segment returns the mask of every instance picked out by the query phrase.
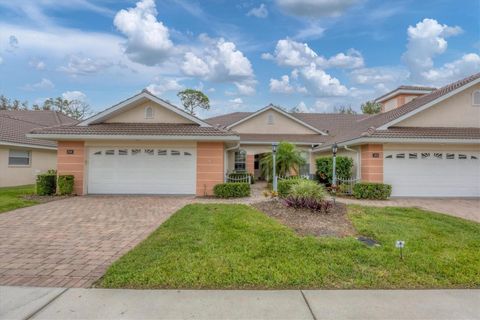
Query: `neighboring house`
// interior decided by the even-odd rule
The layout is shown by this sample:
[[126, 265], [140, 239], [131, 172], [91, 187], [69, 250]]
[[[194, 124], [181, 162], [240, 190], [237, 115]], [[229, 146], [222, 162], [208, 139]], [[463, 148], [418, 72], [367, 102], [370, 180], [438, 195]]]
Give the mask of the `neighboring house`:
[[31, 184], [35, 182], [36, 175], [50, 169], [55, 169], [57, 160], [56, 151], [56, 142], [52, 141], [35, 139], [26, 137], [27, 133], [36, 128], [41, 128], [75, 123], [76, 121], [62, 114], [52, 111], [3, 110], [0, 110], [0, 187]]
[[235, 171], [246, 171], [260, 176], [259, 161], [263, 154], [270, 152], [272, 143], [287, 141], [295, 143], [307, 161], [307, 165], [301, 169], [301, 174], [315, 174], [315, 158], [331, 154], [332, 145], [337, 142], [340, 155], [348, 155], [354, 159], [355, 177], [364, 181], [391, 183], [394, 196], [480, 196], [480, 73], [469, 77], [439, 89], [420, 87], [401, 87], [376, 100], [384, 105], [384, 112], [375, 116], [363, 115], [304, 113], [289, 113], [272, 105], [254, 112], [238, 112], [202, 120], [192, 116], [146, 91], [124, 101], [76, 125], [33, 130], [29, 137], [59, 141], [58, 172], [75, 174], [75, 191], [80, 194], [90, 193], [211, 194], [214, 185], [223, 182], [225, 173]]

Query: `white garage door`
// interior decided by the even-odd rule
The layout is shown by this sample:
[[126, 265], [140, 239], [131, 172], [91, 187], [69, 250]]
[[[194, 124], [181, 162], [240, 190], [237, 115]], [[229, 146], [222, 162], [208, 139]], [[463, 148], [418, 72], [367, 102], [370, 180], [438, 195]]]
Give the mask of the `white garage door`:
[[88, 177], [88, 193], [93, 194], [195, 194], [196, 172], [196, 148], [156, 148], [135, 147], [115, 148], [89, 148]]
[[408, 152], [404, 151], [386, 151], [384, 155], [384, 182], [392, 185], [392, 196], [443, 197], [476, 197], [480, 196], [480, 154], [476, 152], [435, 152], [427, 151], [423, 152], [415, 151]]

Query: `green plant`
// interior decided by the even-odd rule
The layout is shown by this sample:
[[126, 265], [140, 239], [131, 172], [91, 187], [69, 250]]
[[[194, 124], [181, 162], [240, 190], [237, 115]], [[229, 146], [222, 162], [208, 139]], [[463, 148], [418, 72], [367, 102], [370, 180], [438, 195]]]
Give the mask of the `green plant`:
[[50, 195], [55, 194], [56, 190], [56, 176], [57, 175], [45, 173], [47, 174], [43, 174], [37, 175], [36, 180], [36, 194], [41, 196], [46, 195]]
[[380, 183], [373, 183], [361, 182], [363, 183], [358, 183], [354, 185], [353, 190], [353, 196], [358, 199], [369, 199], [384, 200], [389, 198], [391, 194], [391, 189], [392, 191], [391, 185]]
[[[321, 157], [316, 159], [317, 175], [320, 182], [324, 182], [328, 184], [332, 184], [333, 166], [333, 157], [329, 156], [330, 157]], [[349, 157], [343, 156], [336, 156], [336, 170], [337, 178], [345, 180], [350, 179], [352, 175], [353, 159]]]
[[289, 196], [297, 198], [309, 199], [322, 200], [325, 196], [326, 192], [323, 186], [311, 180], [300, 179], [294, 184], [290, 188]]
[[51, 169], [47, 170], [46, 174], [57, 175], [57, 170], [55, 169]]
[[228, 174], [228, 178], [232, 178], [234, 181], [231, 182], [238, 182], [234, 180], [238, 180], [245, 179], [244, 181], [237, 181], [240, 182], [245, 182], [248, 180], [246, 179], [249, 175], [251, 184], [254, 184], [254, 175], [250, 173], [244, 172], [233, 172], [235, 173], [230, 173]]
[[[295, 145], [284, 141], [279, 143], [277, 147], [276, 158], [276, 174], [279, 176], [285, 176], [289, 175], [292, 171], [297, 174], [298, 174], [300, 166], [304, 165], [306, 161], [301, 155], [299, 151], [296, 149]], [[267, 153], [269, 154], [264, 155], [260, 161], [260, 165], [262, 173], [262, 175], [271, 181], [273, 174], [273, 160], [272, 153]]]
[[59, 175], [57, 179], [58, 194], [63, 195], [70, 195], [73, 193], [74, 181], [74, 176], [72, 175]]
[[202, 92], [198, 90], [190, 89], [186, 89], [177, 93], [178, 98], [179, 97], [185, 110], [190, 114], [195, 115], [195, 109], [200, 108], [200, 109], [209, 110], [210, 108], [210, 102], [208, 97]]
[[279, 180], [277, 184], [277, 188], [279, 197], [283, 198], [289, 195], [291, 187], [303, 179], [298, 178], [294, 177], [296, 178], [283, 179]]
[[246, 197], [250, 196], [250, 185], [247, 183], [228, 182], [226, 183], [218, 184], [214, 186], [213, 192], [216, 197], [223, 198], [229, 198]]

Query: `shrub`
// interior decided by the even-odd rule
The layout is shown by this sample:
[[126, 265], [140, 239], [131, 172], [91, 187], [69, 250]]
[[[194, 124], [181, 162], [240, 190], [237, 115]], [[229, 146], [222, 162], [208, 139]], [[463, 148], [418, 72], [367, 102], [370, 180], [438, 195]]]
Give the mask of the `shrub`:
[[354, 185], [353, 190], [353, 196], [358, 199], [369, 199], [384, 200], [389, 198], [391, 194], [391, 185], [380, 183], [371, 183], [361, 182], [363, 183], [358, 183]]
[[36, 191], [37, 195], [50, 195], [55, 194], [56, 190], [56, 175], [47, 173], [43, 174], [37, 175], [36, 180]]
[[57, 181], [58, 190], [58, 194], [63, 195], [71, 195], [73, 192], [74, 180], [74, 176], [72, 175], [59, 175]]
[[226, 183], [218, 184], [214, 186], [213, 192], [216, 197], [223, 198], [229, 198], [246, 197], [250, 196], [250, 185], [247, 183], [228, 182]]
[[289, 196], [283, 199], [284, 206], [285, 205], [296, 209], [300, 209], [304, 208], [309, 209], [316, 212], [328, 213], [333, 206], [333, 203], [330, 201], [326, 201], [318, 199], [312, 198], [306, 198], [291, 196]]
[[247, 182], [246, 177], [250, 176], [251, 185], [255, 183], [253, 174], [245, 172], [246, 173], [238, 172], [234, 172], [236, 173], [232, 173], [228, 174], [228, 178], [236, 179], [240, 179], [244, 178], [246, 180], [242, 181], [231, 181], [234, 182]]
[[289, 196], [298, 198], [311, 199], [322, 200], [325, 196], [325, 190], [323, 186], [315, 182], [315, 181], [300, 179], [297, 183], [293, 184], [290, 189]]
[[298, 183], [301, 179], [297, 178], [290, 178], [288, 179], [284, 179], [278, 180], [277, 185], [277, 189], [279, 197], [283, 198], [288, 196], [291, 188], [294, 184]]
[[[328, 184], [332, 184], [333, 166], [333, 157], [321, 157], [316, 159], [317, 175], [320, 182], [323, 182]], [[336, 170], [337, 178], [345, 180], [350, 179], [352, 175], [353, 159], [349, 157], [343, 156], [336, 156]]]

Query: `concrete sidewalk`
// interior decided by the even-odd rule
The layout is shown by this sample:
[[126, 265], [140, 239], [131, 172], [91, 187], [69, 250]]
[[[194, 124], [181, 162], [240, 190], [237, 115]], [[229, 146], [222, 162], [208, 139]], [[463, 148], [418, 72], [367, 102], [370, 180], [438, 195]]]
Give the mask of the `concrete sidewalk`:
[[480, 319], [480, 290], [286, 290], [282, 291], [250, 290], [136, 290], [110, 289], [76, 289], [13, 287], [0, 287], [0, 319], [191, 319], [416, 319]]

